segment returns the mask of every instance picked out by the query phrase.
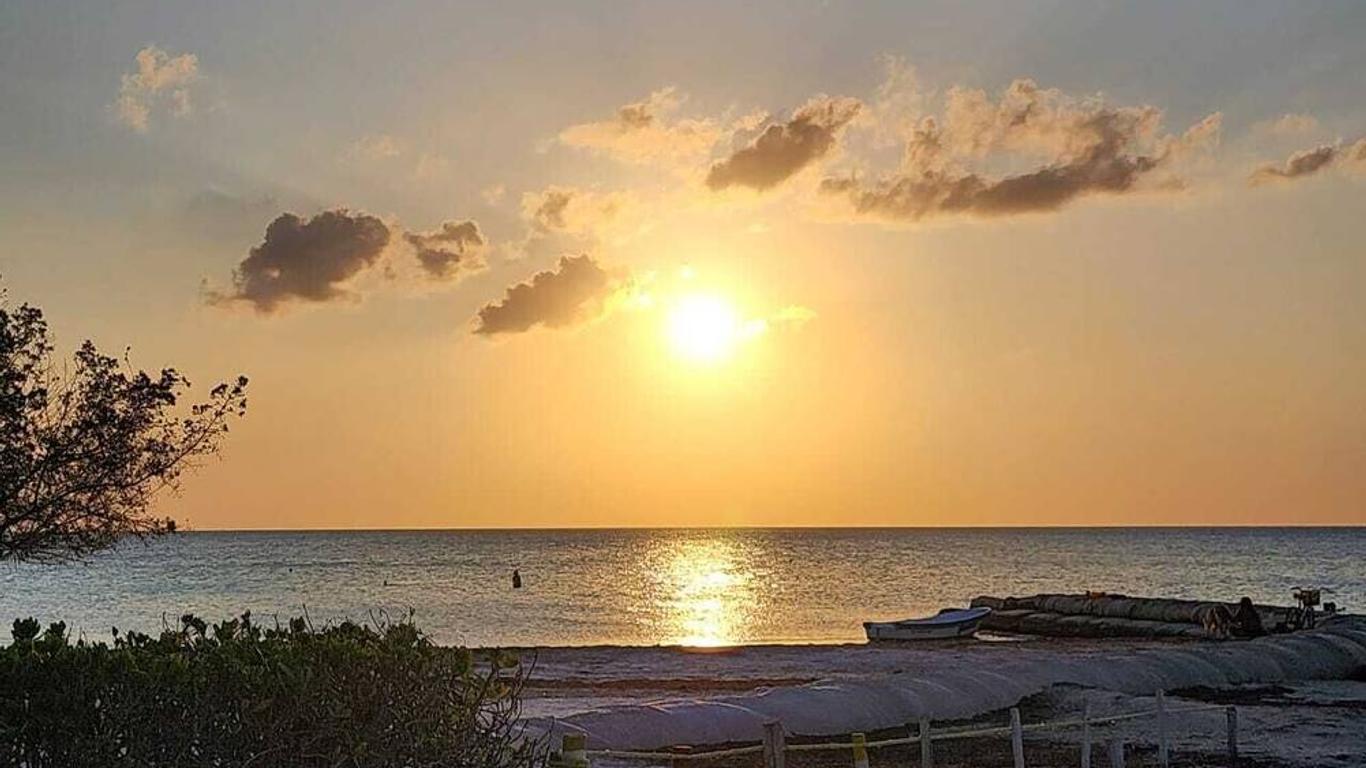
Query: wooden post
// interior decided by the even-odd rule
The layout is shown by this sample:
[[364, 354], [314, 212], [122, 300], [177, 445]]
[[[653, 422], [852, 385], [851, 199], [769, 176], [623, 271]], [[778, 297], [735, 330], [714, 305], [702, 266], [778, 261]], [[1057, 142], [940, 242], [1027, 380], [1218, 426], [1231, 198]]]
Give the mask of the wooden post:
[[763, 743], [764, 749], [764, 768], [785, 768], [785, 735], [781, 723], [777, 721], [769, 721], [764, 724], [764, 739]]
[[1164, 692], [1160, 690], [1156, 694], [1156, 713], [1158, 736], [1158, 763], [1161, 768], [1169, 768], [1169, 749], [1168, 728]]
[[1081, 768], [1091, 768], [1091, 755], [1092, 749], [1091, 738], [1090, 719], [1091, 713], [1089, 696], [1084, 701], [1083, 706], [1082, 725]]
[[919, 742], [922, 768], [932, 768], [933, 764], [931, 731], [930, 720], [922, 717], [919, 721]]
[[1125, 757], [1124, 744], [1122, 740], [1115, 738], [1109, 742], [1109, 755], [1111, 768], [1124, 768], [1125, 764]]
[[869, 768], [865, 734], [860, 732], [856, 732], [850, 735], [853, 746], [853, 758], [854, 768]]
[[586, 736], [582, 733], [567, 733], [562, 736], [562, 744], [561, 753], [563, 764], [569, 768], [589, 768], [589, 761], [586, 755]]
[[1227, 745], [1229, 765], [1234, 767], [1238, 761], [1238, 716], [1236, 707], [1231, 706], [1226, 709], [1227, 723]]
[[1010, 713], [1010, 720], [1012, 748], [1014, 764], [1014, 768], [1025, 768], [1025, 762], [1024, 758], [1022, 726], [1020, 714], [1018, 708], [1011, 708]]

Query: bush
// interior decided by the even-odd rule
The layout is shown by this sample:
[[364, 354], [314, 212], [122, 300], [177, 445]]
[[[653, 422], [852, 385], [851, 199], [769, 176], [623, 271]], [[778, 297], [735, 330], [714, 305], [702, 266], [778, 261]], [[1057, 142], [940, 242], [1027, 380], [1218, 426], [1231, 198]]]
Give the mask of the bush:
[[113, 644], [70, 641], [61, 622], [42, 631], [34, 619], [14, 621], [12, 645], [0, 649], [0, 765], [27, 768], [125, 766], [151, 767], [226, 766], [531, 766], [544, 762], [539, 743], [518, 738], [518, 700], [524, 673], [515, 660], [496, 653], [477, 656], [464, 649], [435, 646], [409, 620], [373, 628], [348, 622], [317, 631], [301, 618], [264, 630], [247, 615], [212, 626], [189, 614], [158, 637], [114, 631]]

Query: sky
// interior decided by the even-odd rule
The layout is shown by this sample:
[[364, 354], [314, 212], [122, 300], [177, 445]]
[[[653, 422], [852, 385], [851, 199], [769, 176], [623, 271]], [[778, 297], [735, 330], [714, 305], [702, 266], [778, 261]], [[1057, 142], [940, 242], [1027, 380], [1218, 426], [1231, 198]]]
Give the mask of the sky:
[[42, 306], [63, 351], [88, 338], [146, 368], [174, 365], [203, 391], [241, 372], [251, 378], [250, 408], [222, 449], [158, 508], [196, 529], [791, 525], [1183, 525], [1366, 524], [1366, 139], [1366, 6], [1352, 2], [821, 2], [181, 3], [16, 1], [0, 5], [0, 275], [12, 301]]

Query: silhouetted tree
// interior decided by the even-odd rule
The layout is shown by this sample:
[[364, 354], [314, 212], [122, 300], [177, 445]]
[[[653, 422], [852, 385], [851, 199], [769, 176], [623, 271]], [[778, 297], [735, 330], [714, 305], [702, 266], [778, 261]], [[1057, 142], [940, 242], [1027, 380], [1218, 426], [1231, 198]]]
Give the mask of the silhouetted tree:
[[184, 410], [175, 405], [190, 383], [172, 368], [153, 375], [100, 353], [88, 340], [79, 347], [70, 366], [54, 366], [47, 324], [40, 309], [25, 304], [12, 309], [0, 288], [0, 559], [48, 562], [77, 559], [109, 546], [124, 536], [142, 537], [175, 531], [174, 520], [153, 516], [148, 507], [158, 491], [177, 487], [179, 476], [199, 458], [214, 454], [231, 418], [245, 415], [247, 379], [213, 387], [207, 400]]

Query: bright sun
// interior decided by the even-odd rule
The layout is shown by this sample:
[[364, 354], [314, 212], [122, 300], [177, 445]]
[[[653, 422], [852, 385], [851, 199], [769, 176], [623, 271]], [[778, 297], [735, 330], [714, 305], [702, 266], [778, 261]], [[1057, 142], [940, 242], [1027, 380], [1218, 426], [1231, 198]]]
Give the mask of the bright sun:
[[695, 362], [712, 363], [726, 359], [746, 334], [746, 329], [730, 302], [712, 294], [689, 294], [680, 297], [674, 302], [667, 315], [667, 334], [674, 352], [684, 359]]

